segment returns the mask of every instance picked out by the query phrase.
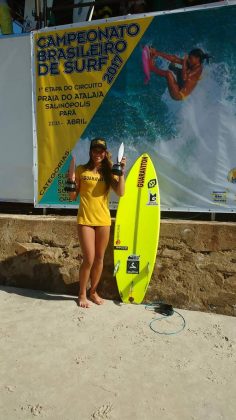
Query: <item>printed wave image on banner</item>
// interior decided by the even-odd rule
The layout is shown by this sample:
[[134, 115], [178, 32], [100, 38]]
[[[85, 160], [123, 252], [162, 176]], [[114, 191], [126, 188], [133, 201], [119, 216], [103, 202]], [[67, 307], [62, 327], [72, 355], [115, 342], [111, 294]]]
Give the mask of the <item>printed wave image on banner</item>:
[[[162, 199], [162, 210], [183, 211], [212, 211], [227, 212], [236, 210], [236, 75], [234, 70], [236, 63], [236, 50], [234, 46], [236, 6], [222, 6], [201, 9], [149, 15], [96, 24], [92, 23], [77, 27], [35, 32], [32, 38], [34, 58], [36, 149], [35, 204], [39, 206], [75, 206], [63, 190], [72, 154], [78, 164], [87, 163], [90, 139], [100, 136], [106, 139], [115, 162], [120, 143], [124, 141], [128, 170], [139, 155], [149, 153], [157, 169]], [[111, 195], [111, 208], [116, 208], [118, 199]]]

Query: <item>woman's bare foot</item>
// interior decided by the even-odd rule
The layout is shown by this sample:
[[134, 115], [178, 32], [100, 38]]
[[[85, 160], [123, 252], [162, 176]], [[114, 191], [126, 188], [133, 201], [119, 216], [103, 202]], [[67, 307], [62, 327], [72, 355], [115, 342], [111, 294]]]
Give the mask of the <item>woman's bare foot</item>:
[[98, 292], [90, 292], [89, 298], [90, 296], [91, 301], [98, 305], [100, 305], [104, 304], [104, 300], [96, 293]]
[[152, 47], [149, 47], [150, 57], [153, 58], [158, 57], [158, 55], [159, 55], [157, 50]]
[[91, 304], [86, 297], [87, 296], [79, 296], [78, 299], [78, 306], [82, 307], [83, 308], [87, 308], [91, 307]]

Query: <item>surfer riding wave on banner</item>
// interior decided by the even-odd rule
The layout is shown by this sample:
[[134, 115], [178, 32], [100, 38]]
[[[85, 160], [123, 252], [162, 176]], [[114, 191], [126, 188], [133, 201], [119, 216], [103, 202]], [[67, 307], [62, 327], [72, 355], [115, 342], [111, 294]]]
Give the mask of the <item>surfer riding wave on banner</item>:
[[[188, 97], [196, 86], [201, 76], [203, 69], [203, 64], [205, 60], [209, 63], [211, 56], [199, 48], [192, 49], [189, 53], [182, 58], [159, 51], [152, 47], [145, 46], [143, 49], [142, 60], [143, 58], [143, 69], [146, 77], [144, 82], [147, 83], [150, 78], [150, 72], [153, 72], [157, 75], [166, 78], [168, 88], [171, 98], [178, 101], [183, 100]], [[158, 56], [170, 62], [168, 69], [167, 71], [156, 66], [155, 60]], [[148, 75], [147, 69], [150, 71]]]

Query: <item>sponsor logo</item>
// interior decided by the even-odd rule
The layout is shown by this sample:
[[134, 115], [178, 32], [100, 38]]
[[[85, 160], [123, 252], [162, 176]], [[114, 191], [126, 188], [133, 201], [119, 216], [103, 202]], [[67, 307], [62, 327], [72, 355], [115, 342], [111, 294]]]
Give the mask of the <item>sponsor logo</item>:
[[157, 200], [157, 193], [152, 194], [149, 190], [149, 199], [147, 205], [150, 206], [157, 206], [158, 204], [156, 200]]
[[218, 203], [226, 203], [227, 201], [227, 191], [213, 191], [211, 194], [213, 201], [213, 202]]
[[116, 231], [116, 235], [114, 247], [115, 250], [128, 250], [128, 246], [125, 246], [121, 245], [120, 235], [120, 231], [121, 227], [122, 226], [118, 225]]
[[148, 159], [149, 158], [144, 156], [141, 161], [138, 177], [137, 187], [138, 187], [142, 188], [144, 185], [146, 171]]
[[139, 274], [139, 260], [140, 256], [134, 255], [130, 255], [127, 260], [127, 268], [126, 272], [129, 274]]
[[99, 181], [103, 182], [104, 180], [105, 179], [101, 176], [82, 176], [81, 179], [85, 181]]
[[228, 176], [227, 177], [228, 181], [232, 183], [236, 183], [236, 167], [234, 168], [233, 168], [228, 172]]
[[148, 183], [148, 188], [154, 188], [157, 184], [157, 180], [155, 179], [151, 179]]
[[116, 233], [115, 244], [119, 245], [121, 243], [120, 238], [120, 225], [118, 225], [116, 231]]

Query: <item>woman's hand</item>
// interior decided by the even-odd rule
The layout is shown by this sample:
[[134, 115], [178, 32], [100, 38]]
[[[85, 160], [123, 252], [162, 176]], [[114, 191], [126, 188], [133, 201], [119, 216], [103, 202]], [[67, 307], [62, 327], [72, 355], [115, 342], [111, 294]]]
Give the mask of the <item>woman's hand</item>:
[[124, 195], [125, 191], [125, 176], [124, 178], [125, 173], [125, 169], [127, 160], [125, 156], [123, 156], [120, 162], [120, 163], [122, 170], [122, 175], [120, 176], [113, 177], [111, 185], [115, 193], [120, 197]]
[[149, 47], [150, 57], [152, 58], [156, 57], [161, 53], [159, 51], [152, 47]]
[[123, 155], [121, 162], [120, 162], [122, 169], [122, 175], [126, 174], [125, 173], [125, 169], [127, 161], [127, 158], [124, 156]]

